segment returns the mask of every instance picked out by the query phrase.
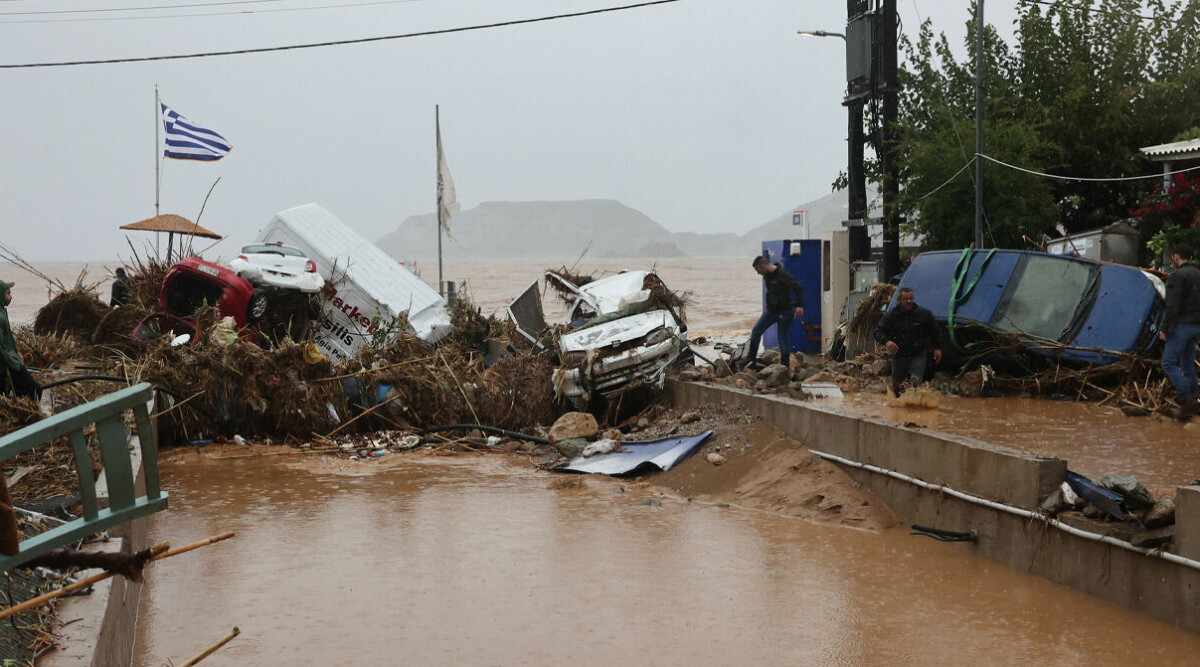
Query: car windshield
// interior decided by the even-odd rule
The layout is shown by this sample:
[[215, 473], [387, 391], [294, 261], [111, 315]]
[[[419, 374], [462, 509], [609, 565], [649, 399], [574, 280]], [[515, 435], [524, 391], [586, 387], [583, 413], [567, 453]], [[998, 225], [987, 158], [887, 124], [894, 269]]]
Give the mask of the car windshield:
[[991, 325], [1000, 330], [1027, 334], [1057, 341], [1070, 330], [1081, 300], [1086, 296], [1094, 268], [1087, 264], [1053, 257], [1030, 255], [1017, 279], [1017, 283]]
[[242, 254], [270, 254], [288, 256], [303, 257], [304, 253], [295, 248], [279, 245], [264, 244], [260, 245], [253, 245], [242, 247]]

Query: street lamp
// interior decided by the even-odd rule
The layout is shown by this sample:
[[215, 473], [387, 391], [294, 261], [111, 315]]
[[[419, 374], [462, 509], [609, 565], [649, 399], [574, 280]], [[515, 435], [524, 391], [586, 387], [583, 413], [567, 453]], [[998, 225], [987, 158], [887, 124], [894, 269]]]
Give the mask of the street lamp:
[[803, 37], [836, 37], [842, 39], [847, 45], [847, 85], [846, 96], [842, 103], [848, 110], [848, 129], [847, 136], [848, 154], [847, 167], [848, 189], [848, 220], [845, 224], [849, 229], [850, 258], [852, 262], [870, 259], [870, 241], [866, 226], [868, 217], [865, 176], [863, 168], [863, 125], [864, 95], [850, 85], [849, 67], [850, 59], [850, 45], [846, 34], [822, 30], [797, 30], [797, 34]]
[[802, 36], [813, 37], [837, 37], [846, 40], [845, 34], [820, 30], [811, 31], [799, 30], [796, 33]]

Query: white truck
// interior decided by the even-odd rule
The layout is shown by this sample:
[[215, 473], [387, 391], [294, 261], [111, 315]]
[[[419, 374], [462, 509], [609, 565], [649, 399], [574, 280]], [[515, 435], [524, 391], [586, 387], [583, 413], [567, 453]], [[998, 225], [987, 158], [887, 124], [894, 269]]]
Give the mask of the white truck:
[[368, 341], [383, 341], [395, 331], [397, 317], [407, 313], [408, 328], [422, 339], [431, 343], [441, 339], [450, 329], [450, 319], [444, 299], [431, 287], [407, 270], [377, 246], [364, 238], [318, 204], [311, 203], [279, 211], [260, 232], [256, 242], [267, 243], [278, 242], [301, 249], [315, 262], [318, 272], [333, 283], [332, 292], [322, 292], [324, 319], [314, 338], [325, 355], [337, 359], [347, 358]]

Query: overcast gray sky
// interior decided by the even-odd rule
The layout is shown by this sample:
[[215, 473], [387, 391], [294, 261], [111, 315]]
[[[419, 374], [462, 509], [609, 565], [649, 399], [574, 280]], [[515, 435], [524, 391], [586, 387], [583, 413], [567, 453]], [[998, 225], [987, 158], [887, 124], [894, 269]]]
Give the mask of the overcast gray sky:
[[[195, 219], [209, 185], [221, 177], [200, 223], [228, 237], [210, 253], [229, 257], [280, 209], [318, 201], [371, 240], [394, 230], [406, 217], [435, 209], [434, 104], [441, 104], [443, 142], [463, 208], [491, 201], [613, 198], [642, 211], [673, 231], [742, 232], [826, 193], [845, 161], [844, 48], [840, 39], [799, 38], [797, 29], [845, 30], [845, 3], [839, 0], [684, 0], [671, 4], [545, 23], [347, 46], [147, 63], [0, 70], [3, 175], [0, 179], [0, 240], [30, 260], [112, 261], [130, 254], [119, 225], [153, 216], [155, 192], [155, 83], [164, 102], [194, 122], [221, 132], [235, 146], [231, 155], [215, 163], [164, 161], [161, 209]], [[0, 0], [0, 65], [134, 57], [278, 46], [408, 33], [528, 18], [629, 4], [634, 0], [344, 0], [87, 0]], [[961, 44], [969, 5], [964, 0], [898, 0], [905, 33], [913, 34], [923, 17]], [[988, 21], [1010, 33], [1015, 0], [987, 3]], [[96, 11], [102, 9], [169, 5], [174, 10]], [[129, 16], [216, 13], [221, 15], [150, 19]], [[19, 14], [87, 9], [90, 13]], [[151, 235], [130, 236], [142, 248]]]

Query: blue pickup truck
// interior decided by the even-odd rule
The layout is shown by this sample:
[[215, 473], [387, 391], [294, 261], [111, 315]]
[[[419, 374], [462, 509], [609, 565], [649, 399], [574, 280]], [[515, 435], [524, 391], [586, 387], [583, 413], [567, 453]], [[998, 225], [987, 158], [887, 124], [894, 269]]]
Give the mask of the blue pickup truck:
[[939, 322], [947, 326], [952, 344], [960, 350], [967, 344], [998, 334], [1015, 334], [1022, 347], [1037, 354], [1075, 362], [1105, 364], [1114, 362], [1123, 354], [1146, 353], [1154, 346], [1164, 307], [1162, 280], [1135, 267], [1031, 251], [997, 250], [930, 251], [918, 254], [898, 285], [914, 289], [917, 304], [930, 309]]

